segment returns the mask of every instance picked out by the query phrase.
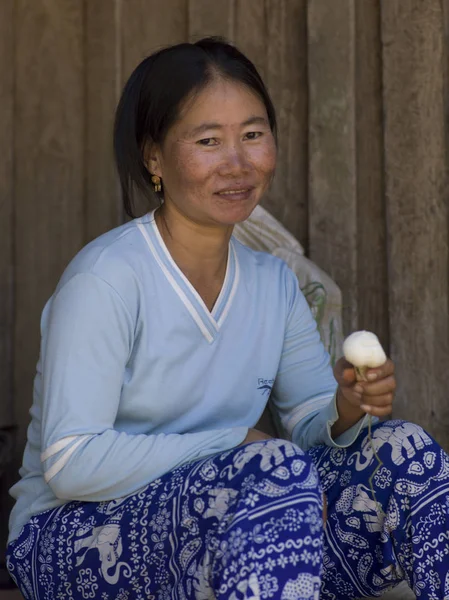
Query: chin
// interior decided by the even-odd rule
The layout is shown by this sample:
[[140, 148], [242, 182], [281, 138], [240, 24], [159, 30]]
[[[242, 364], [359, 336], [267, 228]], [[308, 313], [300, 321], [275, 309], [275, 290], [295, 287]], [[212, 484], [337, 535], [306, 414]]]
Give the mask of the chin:
[[235, 206], [224, 207], [217, 211], [213, 218], [217, 222], [223, 225], [232, 226], [247, 220], [259, 202], [253, 202], [249, 203], [242, 203], [239, 205], [236, 201]]

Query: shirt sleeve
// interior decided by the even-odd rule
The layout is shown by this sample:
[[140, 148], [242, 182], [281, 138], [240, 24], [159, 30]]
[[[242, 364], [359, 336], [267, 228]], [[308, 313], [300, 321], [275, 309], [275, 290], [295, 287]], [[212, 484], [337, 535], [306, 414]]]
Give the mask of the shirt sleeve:
[[234, 447], [244, 440], [248, 431], [246, 427], [240, 427], [183, 434], [129, 434], [115, 430], [114, 426], [120, 401], [124, 372], [134, 346], [135, 321], [118, 292], [105, 281], [92, 273], [82, 273], [74, 276], [58, 291], [45, 310], [41, 356], [43, 406], [42, 411], [42, 460], [45, 479], [57, 497], [68, 500], [103, 501], [130, 494], [181, 464]]
[[289, 307], [282, 354], [278, 371], [273, 388], [272, 400], [283, 427], [294, 443], [306, 450], [313, 446], [321, 444], [338, 447], [347, 447], [353, 443], [367, 422], [367, 416], [334, 440], [331, 435], [331, 427], [338, 419], [336, 400], [337, 384], [334, 377], [329, 357], [321, 341], [316, 324], [306, 300], [299, 288], [296, 276], [288, 269], [286, 282]]

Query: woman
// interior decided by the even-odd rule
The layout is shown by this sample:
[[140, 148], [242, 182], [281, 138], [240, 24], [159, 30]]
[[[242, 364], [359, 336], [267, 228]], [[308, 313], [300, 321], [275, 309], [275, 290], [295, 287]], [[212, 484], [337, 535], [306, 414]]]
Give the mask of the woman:
[[[368, 483], [376, 465], [365, 431], [366, 415], [389, 415], [395, 383], [391, 360], [369, 373], [369, 383], [356, 383], [351, 365], [339, 360], [333, 375], [313, 320], [293, 273], [277, 258], [249, 250], [232, 238], [233, 226], [249, 216], [271, 182], [276, 163], [276, 120], [272, 103], [254, 66], [235, 48], [215, 38], [168, 48], [145, 59], [132, 74], [124, 90], [116, 115], [115, 152], [127, 212], [132, 215], [134, 193], [155, 191], [161, 207], [102, 236], [83, 249], [69, 265], [43, 312], [41, 354], [36, 376], [32, 417], [20, 480], [11, 491], [17, 501], [11, 517], [8, 566], [26, 598], [172, 599], [347, 598], [375, 595], [406, 578], [422, 598], [448, 598], [449, 459], [420, 427], [396, 421], [374, 427], [372, 440], [384, 464], [373, 479], [375, 499]], [[254, 428], [270, 396], [292, 441], [274, 440]], [[323, 489], [328, 497], [328, 520], [323, 537]]]

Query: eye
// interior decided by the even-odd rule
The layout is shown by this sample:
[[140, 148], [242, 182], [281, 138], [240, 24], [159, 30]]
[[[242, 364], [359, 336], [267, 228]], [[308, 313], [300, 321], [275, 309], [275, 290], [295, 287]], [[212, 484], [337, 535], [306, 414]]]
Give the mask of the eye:
[[263, 134], [262, 132], [252, 131], [254, 132], [249, 132], [245, 134], [245, 138], [250, 140], [254, 140], [262, 136]]
[[197, 144], [205, 146], [213, 146], [218, 144], [216, 138], [205, 138], [198, 141], [197, 140]]

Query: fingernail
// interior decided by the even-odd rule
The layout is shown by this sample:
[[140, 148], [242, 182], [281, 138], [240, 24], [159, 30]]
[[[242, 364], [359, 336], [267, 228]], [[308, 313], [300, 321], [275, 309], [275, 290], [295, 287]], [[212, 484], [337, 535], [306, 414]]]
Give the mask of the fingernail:
[[373, 380], [377, 379], [378, 375], [377, 373], [372, 372], [367, 374], [367, 378], [369, 381], [373, 381]]
[[363, 392], [364, 391], [362, 386], [358, 384], [357, 383], [354, 387], [354, 391], [357, 393], [362, 394]]
[[371, 411], [371, 407], [367, 405], [361, 405], [360, 408], [365, 412], [370, 413]]

